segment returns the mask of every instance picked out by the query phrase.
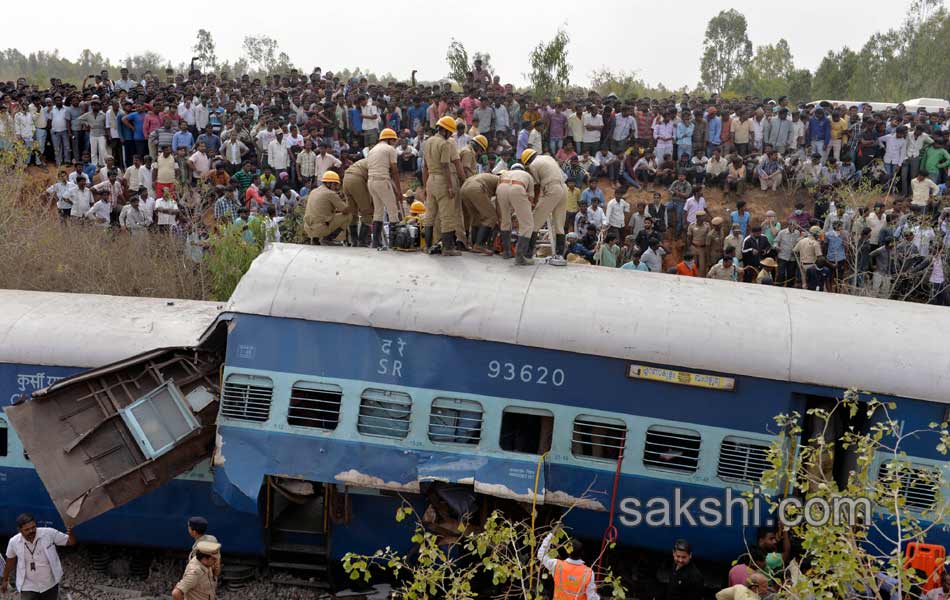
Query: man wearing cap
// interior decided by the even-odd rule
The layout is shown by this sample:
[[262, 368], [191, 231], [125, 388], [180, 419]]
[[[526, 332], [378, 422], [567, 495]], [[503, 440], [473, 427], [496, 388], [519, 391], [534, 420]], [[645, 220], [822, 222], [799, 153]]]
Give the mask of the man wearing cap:
[[[718, 263], [723, 254], [724, 244], [724, 235], [722, 229], [724, 220], [721, 216], [712, 218], [705, 242], [705, 267]], [[702, 275], [706, 276], [706, 271], [702, 271]]]
[[818, 257], [822, 256], [821, 244], [818, 238], [821, 234], [821, 228], [817, 226], [812, 226], [809, 230], [809, 236], [804, 237], [797, 242], [793, 249], [793, 254], [797, 257], [799, 264], [801, 278], [804, 282], [804, 275], [815, 263]]
[[190, 561], [195, 558], [200, 543], [211, 543], [219, 545], [218, 551], [214, 552], [215, 564], [213, 570], [215, 577], [219, 577], [221, 568], [220, 545], [216, 537], [208, 533], [208, 521], [204, 517], [198, 516], [194, 516], [188, 519], [187, 525], [189, 536], [195, 540], [189, 555], [188, 560]]
[[216, 578], [214, 574], [215, 566], [218, 561], [215, 556], [220, 552], [220, 544], [209, 541], [200, 541], [195, 544], [194, 555], [188, 562], [181, 580], [175, 586], [172, 592], [172, 600], [213, 600], [216, 596]]
[[710, 225], [706, 221], [707, 214], [705, 210], [700, 210], [695, 213], [695, 222], [689, 225], [686, 234], [686, 248], [685, 252], [691, 252], [695, 258], [697, 263], [698, 272], [702, 277], [708, 272], [707, 251], [707, 243], [711, 229]]

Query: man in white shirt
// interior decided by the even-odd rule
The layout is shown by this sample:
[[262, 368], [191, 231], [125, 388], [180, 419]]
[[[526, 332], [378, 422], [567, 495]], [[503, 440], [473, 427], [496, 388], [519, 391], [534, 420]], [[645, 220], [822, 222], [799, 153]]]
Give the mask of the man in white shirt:
[[84, 217], [101, 226], [108, 226], [110, 222], [111, 206], [109, 201], [108, 190], [98, 190], [93, 188], [98, 198], [89, 210], [85, 213]]
[[87, 187], [85, 178], [81, 177], [76, 180], [76, 187], [70, 191], [67, 197], [70, 204], [70, 216], [75, 219], [80, 219], [84, 217], [91, 207], [93, 202], [93, 198], [92, 191]]
[[290, 163], [290, 158], [289, 151], [283, 140], [283, 132], [277, 129], [275, 139], [270, 142], [267, 147], [267, 163], [274, 171], [277, 176], [282, 172], [286, 172]]
[[16, 520], [19, 533], [11, 538], [8, 544], [5, 555], [7, 559], [0, 582], [0, 594], [6, 596], [11, 574], [15, 571], [15, 588], [20, 594], [21, 600], [54, 600], [58, 598], [59, 585], [64, 572], [55, 546], [73, 546], [77, 542], [70, 527], [63, 533], [52, 528], [37, 527], [34, 517], [29, 514], [21, 514]]
[[60, 216], [61, 220], [65, 221], [69, 216], [71, 207], [71, 202], [69, 199], [70, 192], [78, 186], [69, 183], [67, 177], [67, 173], [62, 170], [58, 172], [58, 181], [47, 188], [46, 192], [56, 200], [56, 206]]
[[588, 223], [595, 226], [599, 232], [606, 224], [606, 214], [600, 204], [600, 199], [594, 196], [591, 200], [591, 205], [587, 211]]
[[364, 147], [372, 147], [378, 140], [380, 124], [379, 111], [375, 104], [365, 96], [361, 96], [358, 100], [362, 117], [362, 124], [364, 139]]
[[127, 231], [133, 234], [145, 231], [145, 230], [151, 222], [150, 216], [143, 211], [140, 205], [140, 196], [133, 196], [128, 204], [123, 207], [119, 217], [119, 223], [123, 231]]
[[316, 156], [315, 161], [315, 173], [314, 177], [316, 181], [320, 181], [324, 173], [330, 169], [339, 167], [343, 164], [335, 155], [328, 153], [329, 147], [326, 142], [321, 142], [319, 146], [319, 151]]
[[[597, 114], [597, 106], [591, 106], [588, 111], [584, 113], [582, 123], [584, 128], [583, 139], [583, 150], [590, 152], [595, 152], [600, 145], [601, 133], [604, 124], [602, 115]], [[581, 152], [580, 146], [576, 151]]]
[[630, 211], [630, 205], [624, 198], [626, 191], [626, 187], [618, 187], [615, 191], [615, 197], [608, 201], [606, 211], [606, 223], [609, 230], [608, 232], [615, 232], [619, 239], [623, 239], [622, 232], [626, 224], [626, 216]]
[[193, 178], [196, 184], [202, 180], [206, 179], [211, 172], [211, 163], [206, 151], [205, 142], [198, 142], [196, 151], [189, 157], [188, 162], [191, 169]]
[[179, 211], [178, 203], [170, 194], [171, 190], [166, 187], [163, 191], [163, 197], [156, 201], [154, 210], [157, 215], [157, 224], [160, 231], [166, 232], [170, 231], [172, 226], [176, 224]]

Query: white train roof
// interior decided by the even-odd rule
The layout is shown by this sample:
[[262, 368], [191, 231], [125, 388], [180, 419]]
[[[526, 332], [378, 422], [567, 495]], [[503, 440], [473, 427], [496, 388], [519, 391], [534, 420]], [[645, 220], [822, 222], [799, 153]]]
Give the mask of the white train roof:
[[656, 274], [569, 265], [561, 268], [545, 265], [517, 268], [509, 261], [479, 257], [445, 258], [395, 252], [274, 244], [256, 259], [227, 304], [231, 312], [322, 321], [462, 337], [772, 379], [845, 388], [853, 387], [876, 393], [947, 402], [950, 385], [950, 357], [945, 336], [950, 329], [950, 310], [926, 305]]
[[0, 362], [48, 366], [97, 367], [156, 348], [195, 345], [202, 334], [214, 321], [223, 308], [223, 304], [197, 301], [98, 295], [0, 290]]

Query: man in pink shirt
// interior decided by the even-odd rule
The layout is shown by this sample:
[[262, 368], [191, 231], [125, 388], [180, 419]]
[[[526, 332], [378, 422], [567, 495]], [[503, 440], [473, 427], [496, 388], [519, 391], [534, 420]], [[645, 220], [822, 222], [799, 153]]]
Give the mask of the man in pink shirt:
[[143, 121], [143, 133], [148, 143], [149, 153], [153, 159], [157, 158], [158, 149], [157, 144], [157, 139], [153, 141], [150, 134], [154, 131], [160, 129], [163, 125], [163, 121], [158, 113], [158, 109], [154, 105], [146, 104], [147, 112]]
[[463, 118], [468, 126], [472, 125], [473, 114], [475, 109], [479, 106], [479, 102], [475, 95], [475, 89], [473, 88], [468, 91], [468, 95], [460, 101], [460, 106], [463, 111]]

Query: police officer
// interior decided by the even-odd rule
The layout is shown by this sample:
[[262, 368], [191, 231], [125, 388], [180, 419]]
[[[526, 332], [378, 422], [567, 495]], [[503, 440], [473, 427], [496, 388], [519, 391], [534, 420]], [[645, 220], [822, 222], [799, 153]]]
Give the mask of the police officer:
[[510, 247], [510, 239], [512, 223], [511, 214], [513, 210], [518, 220], [519, 234], [515, 254], [515, 265], [532, 265], [533, 261], [528, 255], [531, 239], [534, 233], [534, 222], [531, 203], [529, 194], [533, 192], [534, 180], [532, 176], [524, 170], [523, 164], [515, 163], [512, 168], [501, 173], [496, 191], [496, 197], [500, 216], [501, 238], [504, 258], [511, 258]]
[[[707, 234], [705, 245], [705, 263], [704, 267], [708, 269], [713, 265], [719, 262], [723, 255], [724, 243], [724, 238], [722, 230], [722, 225], [724, 221], [722, 217], [717, 216], [712, 219], [710, 228]], [[705, 277], [708, 271], [701, 271], [701, 276]]]
[[382, 234], [384, 214], [388, 213], [390, 225], [389, 231], [390, 235], [389, 245], [392, 246], [395, 227], [399, 222], [397, 196], [401, 196], [400, 182], [397, 164], [398, 154], [394, 145], [399, 138], [393, 129], [385, 128], [380, 132], [379, 140], [369, 152], [367, 158], [368, 180], [367, 184], [373, 203], [373, 244], [378, 250], [383, 248]]
[[345, 170], [342, 185], [342, 192], [351, 216], [349, 227], [350, 242], [354, 246], [367, 246], [374, 212], [373, 202], [367, 185], [368, 179], [367, 159], [361, 159], [351, 165]]
[[493, 231], [499, 220], [496, 209], [491, 200], [495, 196], [499, 180], [499, 176], [489, 173], [484, 173], [470, 176], [461, 186], [460, 195], [463, 206], [468, 208], [472, 221], [472, 227], [474, 231], [472, 251], [487, 255], [492, 255], [490, 240]]
[[442, 252], [443, 256], [460, 256], [455, 247], [457, 211], [456, 206], [456, 197], [452, 184], [453, 156], [458, 153], [453, 151], [456, 145], [449, 139], [457, 130], [456, 121], [447, 115], [439, 119], [436, 127], [437, 133], [426, 140], [423, 146], [423, 185], [427, 196], [424, 224], [424, 233], [427, 247], [432, 248], [434, 243], [434, 229], [437, 223], [441, 230]]
[[548, 551], [556, 531], [552, 531], [545, 537], [537, 554], [537, 558], [548, 571], [552, 573], [554, 586], [554, 599], [559, 600], [586, 598], [588, 600], [600, 600], [598, 593], [593, 570], [586, 566], [581, 558], [582, 552], [582, 543], [576, 539], [571, 539], [569, 543], [570, 547], [569, 556], [565, 561], [548, 557]]
[[321, 178], [323, 185], [310, 192], [307, 201], [306, 211], [304, 217], [304, 227], [306, 235], [317, 242], [322, 238], [336, 236], [338, 232], [350, 222], [350, 209], [339, 194], [340, 184], [339, 175], [332, 171], [326, 171]]
[[220, 544], [214, 542], [202, 541], [197, 544], [194, 557], [189, 560], [181, 580], [175, 586], [172, 592], [172, 600], [215, 600], [216, 584], [214, 570], [216, 561], [215, 557], [220, 551]]
[[704, 210], [696, 211], [696, 221], [688, 226], [687, 233], [686, 252], [691, 251], [696, 258], [699, 273], [704, 275], [708, 272], [707, 253], [706, 245], [709, 233], [711, 229], [709, 224], [705, 221], [707, 213]]
[[[203, 542], [210, 542], [218, 545], [218, 539], [207, 532], [208, 528], [208, 522], [204, 517], [198, 516], [193, 516], [188, 521], [188, 532], [190, 537], [195, 540], [187, 560], [191, 561], [196, 556], [198, 547]], [[215, 562], [212, 570], [215, 578], [220, 576], [221, 567], [220, 546], [219, 544], [219, 551], [214, 554]]]
[[[522, 153], [521, 160], [535, 180], [535, 195], [538, 199], [534, 211], [534, 223], [539, 226], [547, 220], [550, 231], [554, 234], [555, 245], [551, 265], [562, 266], [567, 263], [564, 259], [565, 241], [564, 226], [567, 204], [567, 191], [562, 172], [554, 158], [546, 155], [539, 156], [535, 150], [528, 148]], [[528, 255], [533, 257], [537, 236], [537, 231], [532, 236]]]

